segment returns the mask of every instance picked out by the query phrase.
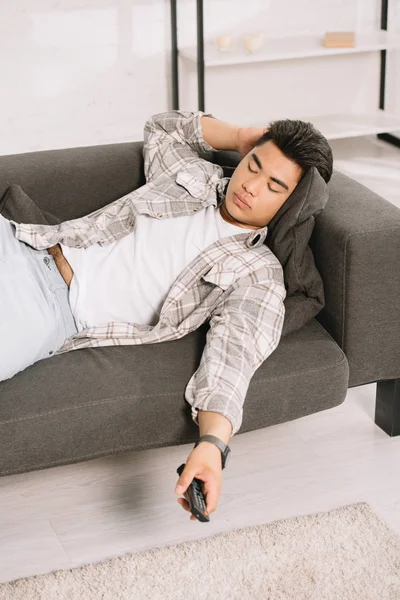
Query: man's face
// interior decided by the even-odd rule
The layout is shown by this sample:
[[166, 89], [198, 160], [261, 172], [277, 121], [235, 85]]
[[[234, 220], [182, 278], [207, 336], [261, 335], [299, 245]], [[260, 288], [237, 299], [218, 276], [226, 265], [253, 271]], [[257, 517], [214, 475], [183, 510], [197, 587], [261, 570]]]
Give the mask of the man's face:
[[252, 149], [241, 161], [235, 170], [230, 180], [225, 198], [221, 208], [221, 216], [227, 221], [238, 226], [250, 229], [258, 229], [268, 224], [296, 187], [302, 175], [301, 167], [286, 157], [274, 143], [270, 140], [259, 146]]

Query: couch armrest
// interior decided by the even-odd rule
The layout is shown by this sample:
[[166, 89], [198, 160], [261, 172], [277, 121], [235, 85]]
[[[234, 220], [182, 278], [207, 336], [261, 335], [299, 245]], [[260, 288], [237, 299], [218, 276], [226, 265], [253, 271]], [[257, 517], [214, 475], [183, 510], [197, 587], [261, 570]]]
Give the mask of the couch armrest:
[[331, 335], [346, 354], [350, 368], [349, 387], [386, 379], [400, 378], [400, 212], [398, 208], [364, 186], [345, 175], [335, 171], [329, 184], [330, 196], [325, 210], [317, 217], [313, 234], [310, 243], [317, 267], [323, 279], [325, 292], [325, 308], [318, 314], [317, 319]]

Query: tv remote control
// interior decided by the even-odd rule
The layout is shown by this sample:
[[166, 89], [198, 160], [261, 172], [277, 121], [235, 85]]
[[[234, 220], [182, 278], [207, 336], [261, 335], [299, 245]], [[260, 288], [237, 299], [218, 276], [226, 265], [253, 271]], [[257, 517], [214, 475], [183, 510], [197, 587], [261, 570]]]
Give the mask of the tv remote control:
[[[200, 479], [194, 478], [183, 495], [188, 500], [190, 508], [190, 512], [201, 522], [209, 522], [210, 518], [207, 511], [205, 495], [203, 494], [202, 487], [203, 483]], [[185, 467], [185, 462], [176, 470], [180, 477]]]

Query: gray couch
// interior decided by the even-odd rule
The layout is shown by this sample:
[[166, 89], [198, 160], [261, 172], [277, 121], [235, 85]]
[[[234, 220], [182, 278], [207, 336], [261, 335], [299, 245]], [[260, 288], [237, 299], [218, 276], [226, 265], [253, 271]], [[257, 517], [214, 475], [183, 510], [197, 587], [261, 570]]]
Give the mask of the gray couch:
[[[310, 245], [325, 288], [325, 308], [304, 326], [282, 338], [278, 348], [253, 375], [245, 403], [241, 433], [288, 421], [336, 406], [344, 401], [348, 388], [378, 381], [375, 422], [391, 436], [400, 434], [400, 210], [379, 196], [341, 173], [335, 171], [329, 184], [330, 197], [325, 210], [317, 217]], [[0, 383], [0, 476], [84, 461], [111, 454], [196, 442], [199, 428], [192, 420], [183, 390], [199, 363], [208, 327], [206, 323], [198, 330], [177, 341], [151, 345], [92, 348], [74, 351], [38, 362], [12, 378]], [[0, 198], [13, 183], [19, 185], [37, 204], [46, 215], [62, 221], [83, 216], [109, 203], [145, 183], [141, 143], [135, 142], [80, 148], [37, 152], [0, 157]], [[211, 158], [228, 169], [235, 166], [239, 157], [219, 151]]]

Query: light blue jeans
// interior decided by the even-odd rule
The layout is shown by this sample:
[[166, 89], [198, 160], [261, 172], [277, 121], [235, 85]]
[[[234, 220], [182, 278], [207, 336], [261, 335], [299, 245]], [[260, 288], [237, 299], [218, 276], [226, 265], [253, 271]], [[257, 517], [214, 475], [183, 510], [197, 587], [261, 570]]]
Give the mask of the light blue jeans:
[[66, 339], [75, 334], [77, 330], [69, 301], [69, 289], [58, 270], [53, 257], [45, 250], [37, 250], [15, 238], [15, 227], [6, 219], [0, 215], [0, 381], [8, 379], [38, 361], [50, 357], [62, 346]]

